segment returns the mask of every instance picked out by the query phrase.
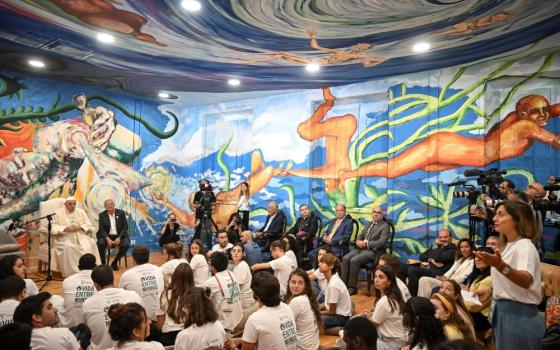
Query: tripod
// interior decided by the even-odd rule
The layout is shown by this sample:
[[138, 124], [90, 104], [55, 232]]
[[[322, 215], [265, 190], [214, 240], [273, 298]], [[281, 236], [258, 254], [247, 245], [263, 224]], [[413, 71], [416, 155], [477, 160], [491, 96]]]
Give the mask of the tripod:
[[37, 282], [46, 282], [41, 286], [40, 291], [42, 291], [49, 282], [53, 279], [52, 275], [51, 266], [52, 258], [51, 247], [52, 227], [52, 223], [53, 217], [56, 213], [53, 213], [27, 222], [23, 224], [23, 226], [35, 222], [39, 221], [46, 218], [48, 222], [47, 227], [47, 250], [48, 248], [47, 257], [47, 274], [45, 279], [36, 281]]
[[[203, 216], [198, 225], [195, 231], [194, 239], [201, 239], [206, 246], [209, 251], [212, 247], [212, 235], [210, 234], [210, 230], [213, 226], [217, 233], [218, 229], [214, 221], [211, 214], [204, 210], [203, 212]], [[202, 238], [202, 232], [204, 229], [204, 238]], [[210, 227], [208, 226], [210, 221]]]

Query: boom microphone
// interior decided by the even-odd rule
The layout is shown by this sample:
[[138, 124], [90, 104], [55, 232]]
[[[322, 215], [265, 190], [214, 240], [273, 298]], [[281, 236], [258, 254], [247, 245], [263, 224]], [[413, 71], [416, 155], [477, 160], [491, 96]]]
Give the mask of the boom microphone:
[[465, 177], [469, 177], [480, 176], [482, 173], [483, 172], [479, 169], [468, 169], [464, 171], [464, 175]]
[[463, 185], [468, 181], [466, 180], [457, 180], [459, 181], [452, 182], [446, 185], [449, 186], [454, 186]]

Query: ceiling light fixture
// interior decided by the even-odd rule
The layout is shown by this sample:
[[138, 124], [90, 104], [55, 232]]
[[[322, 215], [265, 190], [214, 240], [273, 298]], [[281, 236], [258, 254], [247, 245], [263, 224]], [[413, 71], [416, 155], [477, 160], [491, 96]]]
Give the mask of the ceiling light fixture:
[[28, 63], [31, 67], [36, 68], [44, 68], [46, 66], [44, 62], [40, 60], [36, 59], [31, 59], [27, 61], [29, 62]]
[[202, 7], [200, 2], [195, 0], [185, 0], [181, 2], [181, 6], [186, 10], [190, 12], [196, 12], [200, 10], [201, 8]]
[[417, 53], [427, 52], [431, 47], [430, 43], [426, 42], [421, 42], [414, 44], [412, 50]]
[[320, 65], [316, 63], [308, 63], [305, 67], [306, 71], [311, 73], [315, 73], [319, 71], [320, 69]]
[[159, 98], [164, 99], [168, 99], [172, 96], [170, 94], [162, 92], [161, 91], [158, 95]]
[[111, 44], [115, 42], [115, 38], [113, 35], [106, 33], [99, 33], [97, 34], [97, 38], [100, 42], [104, 43]]
[[228, 85], [233, 86], [235, 87], [240, 85], [241, 83], [242, 82], [238, 79], [233, 78], [228, 80]]

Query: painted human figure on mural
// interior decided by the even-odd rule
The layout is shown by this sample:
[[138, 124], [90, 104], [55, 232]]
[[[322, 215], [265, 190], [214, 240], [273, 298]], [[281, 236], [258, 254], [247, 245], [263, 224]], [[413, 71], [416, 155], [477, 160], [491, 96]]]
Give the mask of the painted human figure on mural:
[[518, 100], [515, 111], [510, 112], [502, 121], [494, 125], [485, 136], [477, 138], [469, 137], [449, 132], [439, 132], [418, 143], [392, 159], [376, 161], [354, 170], [341, 170], [339, 188], [343, 192], [345, 180], [358, 177], [376, 177], [397, 178], [416, 170], [433, 171], [440, 171], [464, 166], [477, 167], [483, 167], [498, 160], [513, 158], [521, 155], [536, 142], [547, 144], [556, 149], [560, 148], [560, 136], [544, 129], [551, 117], [558, 117], [560, 113], [560, 104], [550, 105], [548, 100], [540, 95], [527, 95]]
[[438, 33], [438, 34], [443, 35], [450, 35], [467, 34], [479, 29], [479, 28], [487, 26], [494, 24], [498, 22], [502, 22], [507, 21], [510, 17], [507, 12], [500, 12], [495, 14], [481, 17], [474, 20], [458, 23], [453, 25], [453, 29], [446, 31]]

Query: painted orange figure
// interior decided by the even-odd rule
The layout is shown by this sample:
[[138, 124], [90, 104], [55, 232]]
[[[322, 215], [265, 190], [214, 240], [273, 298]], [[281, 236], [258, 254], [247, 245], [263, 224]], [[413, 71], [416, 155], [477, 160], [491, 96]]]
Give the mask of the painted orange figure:
[[298, 125], [297, 131], [300, 137], [308, 141], [312, 142], [321, 138], [325, 137], [325, 151], [326, 157], [324, 165], [318, 168], [308, 169], [290, 169], [282, 171], [282, 175], [294, 175], [302, 177], [317, 178], [321, 178], [325, 180], [326, 192], [333, 192], [337, 187], [339, 170], [350, 168], [350, 160], [348, 154], [348, 147], [351, 139], [357, 128], [357, 121], [354, 115], [348, 114], [328, 118], [327, 120], [323, 120], [334, 105], [335, 97], [331, 92], [329, 88], [323, 88], [323, 93], [324, 101], [315, 111], [311, 117]]
[[450, 35], [467, 34], [472, 32], [482, 27], [488, 26], [500, 22], [507, 21], [510, 17], [507, 12], [500, 12], [493, 15], [484, 16], [471, 21], [463, 22], [458, 23], [453, 25], [453, 29], [446, 31], [438, 33], [438, 34], [443, 35]]
[[495, 161], [519, 156], [532, 146], [535, 141], [550, 145], [556, 149], [560, 148], [560, 136], [550, 132], [544, 128], [551, 117], [556, 117], [560, 115], [560, 104], [550, 105], [547, 99], [540, 95], [529, 95], [522, 98], [517, 102], [515, 111], [509, 113], [503, 121], [494, 125], [484, 137], [472, 138], [449, 132], [440, 132], [413, 146], [394, 158], [386, 160], [376, 161], [354, 170], [341, 170], [339, 190], [343, 190], [344, 180], [359, 177], [379, 177], [394, 178], [402, 176], [416, 170], [439, 171], [465, 166], [476, 167], [483, 167]]

